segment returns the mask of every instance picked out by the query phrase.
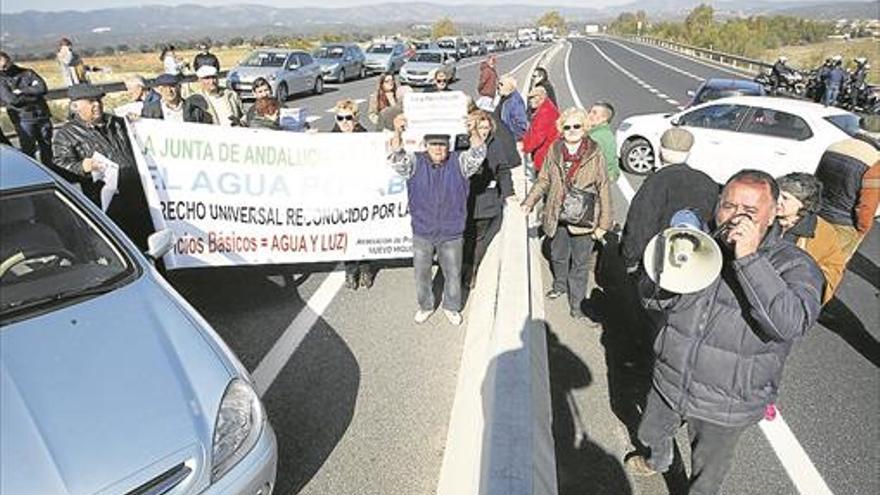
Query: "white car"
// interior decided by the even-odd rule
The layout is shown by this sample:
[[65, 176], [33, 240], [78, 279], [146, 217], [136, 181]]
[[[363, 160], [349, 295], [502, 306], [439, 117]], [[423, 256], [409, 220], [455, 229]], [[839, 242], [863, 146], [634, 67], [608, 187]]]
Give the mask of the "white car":
[[855, 135], [859, 128], [859, 118], [854, 114], [841, 109], [798, 100], [755, 96], [739, 96], [715, 100], [672, 114], [650, 114], [627, 118], [618, 127], [616, 134], [621, 164], [626, 171], [637, 174], [648, 174], [656, 168], [660, 138], [663, 132], [673, 126], [679, 126], [691, 132], [695, 139], [688, 161], [689, 165], [706, 173], [717, 182], [723, 184], [734, 173], [744, 168], [753, 168], [765, 171], [776, 177], [792, 172], [814, 172], [822, 155], [829, 145]]

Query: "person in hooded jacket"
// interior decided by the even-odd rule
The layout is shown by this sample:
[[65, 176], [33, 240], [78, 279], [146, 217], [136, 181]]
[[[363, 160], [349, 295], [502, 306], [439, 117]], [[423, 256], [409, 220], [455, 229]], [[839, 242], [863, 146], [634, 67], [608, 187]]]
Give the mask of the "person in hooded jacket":
[[16, 65], [6, 52], [0, 51], [0, 105], [6, 106], [8, 116], [19, 138], [21, 151], [35, 159], [38, 149], [41, 162], [47, 165], [52, 164], [52, 132], [51, 115], [45, 99], [47, 89], [45, 81], [33, 70]]

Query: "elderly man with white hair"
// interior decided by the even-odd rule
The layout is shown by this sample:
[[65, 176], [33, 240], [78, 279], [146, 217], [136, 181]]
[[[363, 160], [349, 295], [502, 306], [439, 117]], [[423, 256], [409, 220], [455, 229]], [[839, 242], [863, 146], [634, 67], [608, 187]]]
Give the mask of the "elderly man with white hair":
[[160, 95], [155, 91], [147, 86], [147, 84], [143, 77], [139, 75], [132, 75], [123, 80], [127, 94], [131, 100], [130, 102], [116, 107], [113, 112], [118, 116], [123, 117], [130, 115], [141, 116], [144, 105], [148, 103], [155, 102], [160, 100]]
[[529, 126], [528, 117], [526, 111], [524, 99], [517, 89], [517, 84], [515, 78], [509, 74], [505, 74], [500, 79], [498, 85], [498, 91], [500, 99], [495, 109], [495, 115], [515, 137], [516, 141], [521, 141]]
[[661, 169], [647, 178], [633, 198], [628, 212], [622, 240], [622, 252], [629, 272], [634, 272], [639, 266], [645, 248], [652, 237], [667, 227], [674, 213], [683, 209], [692, 209], [705, 224], [712, 218], [719, 193], [719, 185], [703, 172], [693, 169], [686, 163], [694, 140], [693, 135], [685, 129], [671, 128], [664, 132], [661, 138], [660, 156], [662, 165]]

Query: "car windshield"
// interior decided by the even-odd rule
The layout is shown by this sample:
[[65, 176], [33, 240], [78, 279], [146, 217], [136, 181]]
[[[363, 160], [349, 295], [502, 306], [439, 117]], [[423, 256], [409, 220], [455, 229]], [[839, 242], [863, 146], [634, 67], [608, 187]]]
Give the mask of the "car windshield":
[[367, 49], [367, 53], [386, 54], [390, 54], [392, 51], [392, 47], [389, 45], [373, 45]]
[[438, 44], [439, 47], [447, 49], [454, 49], [456, 44], [452, 41], [445, 40], [447, 41], [439, 41]]
[[839, 114], [825, 117], [825, 120], [829, 122], [850, 136], [855, 136], [860, 132], [859, 117], [854, 114]]
[[314, 58], [327, 59], [338, 59], [343, 57], [344, 51], [344, 47], [324, 47], [314, 52]]
[[760, 90], [749, 90], [741, 88], [736, 89], [732, 88], [711, 88], [711, 87], [703, 90], [699, 95], [695, 104], [703, 103], [723, 98], [735, 96], [741, 96], [760, 95]]
[[7, 317], [25, 314], [38, 310], [44, 311], [73, 299], [96, 294], [114, 288], [117, 282], [134, 272], [133, 265], [94, 223], [80, 210], [56, 189], [43, 189], [0, 196], [0, 227], [4, 235], [0, 238], [0, 315], [4, 324]]
[[442, 55], [439, 53], [416, 53], [411, 60], [414, 62], [437, 63], [436, 64], [442, 63]]
[[240, 65], [250, 67], [282, 67], [289, 54], [284, 53], [270, 52], [254, 52]]

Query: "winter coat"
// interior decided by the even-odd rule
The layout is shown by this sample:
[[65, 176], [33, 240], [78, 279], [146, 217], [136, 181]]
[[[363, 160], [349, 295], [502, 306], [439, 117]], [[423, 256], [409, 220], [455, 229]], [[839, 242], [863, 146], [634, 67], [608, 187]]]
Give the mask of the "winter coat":
[[877, 209], [880, 204], [880, 161], [876, 161], [863, 176], [862, 183], [862, 187], [856, 207], [856, 226], [858, 231], [862, 234], [867, 234], [874, 222], [874, 218], [877, 213]]
[[387, 106], [380, 110], [379, 107], [379, 99], [378, 92], [371, 94], [368, 100], [368, 110], [367, 115], [369, 120], [377, 131], [384, 130], [380, 123], [380, 117], [382, 112], [389, 108], [396, 106], [400, 106], [398, 102], [395, 99], [395, 105]]
[[477, 92], [479, 96], [485, 96], [490, 98], [494, 98], [496, 94], [498, 82], [498, 77], [497, 70], [493, 67], [489, 66], [488, 61], [484, 60], [480, 65], [480, 71]]
[[[542, 222], [544, 232], [550, 237], [554, 237], [560, 223], [559, 218], [566, 189], [565, 182], [566, 175], [563, 169], [563, 140], [557, 140], [550, 148], [536, 182], [523, 203], [532, 208], [542, 197], [546, 196]], [[604, 158], [596, 143], [587, 137], [583, 138], [588, 141], [588, 147], [581, 160], [579, 167], [572, 180], [572, 186], [580, 190], [594, 189], [598, 196], [594, 220], [594, 224], [605, 231], [610, 229], [612, 216], [610, 190]], [[570, 233], [576, 235], [591, 233], [593, 228], [565, 225]]]
[[738, 427], [756, 423], [764, 416], [765, 406], [777, 397], [785, 361], [795, 340], [802, 336], [818, 319], [823, 279], [821, 272], [809, 255], [782, 238], [780, 226], [774, 223], [754, 254], [736, 260], [726, 252], [721, 276], [705, 289], [695, 293], [678, 295], [656, 290], [647, 275], [643, 275], [639, 287], [643, 302], [648, 309], [663, 311], [660, 329], [654, 341], [655, 362], [652, 385], [669, 406], [682, 416], [696, 418], [723, 426]]
[[269, 116], [257, 114], [255, 105], [251, 105], [247, 112], [245, 119], [247, 127], [257, 129], [255, 128], [278, 130], [280, 129], [279, 120], [279, 116], [277, 113], [274, 119], [269, 117]]
[[87, 74], [88, 67], [84, 63], [79, 55], [70, 49], [64, 55], [60, 50], [56, 57], [65, 85], [69, 87], [76, 84], [88, 83]]
[[495, 114], [514, 136], [519, 142], [527, 130], [529, 124], [523, 100], [519, 92], [515, 90], [506, 96], [502, 96], [495, 110]]
[[[232, 126], [239, 126], [243, 125], [243, 121], [244, 113], [242, 101], [236, 92], [230, 89], [219, 89], [222, 98], [229, 107], [231, 112]], [[211, 119], [208, 123], [218, 125], [222, 125], [217, 121], [218, 117], [209, 97], [200, 87], [187, 98], [187, 102], [199, 106], [210, 115]]]
[[125, 121], [121, 118], [106, 113], [100, 121], [101, 125], [88, 124], [75, 117], [61, 126], [54, 134], [52, 146], [53, 150], [53, 164], [66, 177], [75, 179], [81, 184], [83, 191], [96, 205], [100, 205], [100, 191], [104, 183], [92, 181], [91, 174], [83, 170], [82, 163], [85, 158], [92, 158], [97, 151], [119, 165], [118, 192], [111, 202], [107, 214], [141, 247], [146, 247], [146, 238], [153, 228], [131, 145], [127, 135]]
[[604, 155], [609, 178], [612, 183], [616, 182], [621, 173], [617, 153], [617, 148], [615, 136], [608, 123], [603, 123], [592, 128], [589, 132], [589, 136], [598, 143]]
[[507, 147], [510, 142], [498, 135], [504, 133], [510, 133], [502, 127], [496, 129], [495, 133], [488, 138], [486, 158], [477, 173], [470, 177], [470, 190], [468, 200], [468, 218], [479, 219], [492, 218], [502, 213], [504, 199], [514, 194], [511, 169], [521, 164], [517, 153], [515, 160]]
[[632, 199], [627, 215], [622, 238], [622, 253], [628, 266], [636, 266], [642, 261], [644, 251], [651, 238], [668, 227], [674, 213], [682, 209], [693, 209], [706, 225], [712, 220], [720, 192], [720, 187], [708, 175], [685, 164], [673, 164], [662, 168], [654, 174], [648, 176]]
[[523, 150], [526, 153], [531, 153], [535, 168], [539, 172], [541, 169], [546, 155], [551, 145], [559, 139], [559, 132], [556, 124], [560, 115], [554, 103], [548, 97], [535, 111], [528, 129], [522, 138]]
[[823, 155], [815, 172], [815, 176], [822, 184], [822, 206], [820, 212], [820, 216], [832, 224], [851, 227], [855, 227], [856, 206], [862, 185], [862, 178], [869, 166], [878, 160], [878, 153], [870, 144], [854, 139], [848, 139], [831, 145]]
[[814, 214], [808, 214], [784, 234], [784, 238], [793, 243], [810, 255], [822, 272], [825, 282], [822, 299], [823, 305], [830, 301], [843, 278], [848, 260], [846, 252], [838, 241], [838, 234], [831, 224]]
[[45, 97], [47, 90], [46, 83], [37, 73], [30, 69], [11, 64], [6, 70], [0, 71], [0, 104], [5, 105], [11, 121], [15, 124], [22, 120], [32, 120], [49, 119], [51, 115]]

